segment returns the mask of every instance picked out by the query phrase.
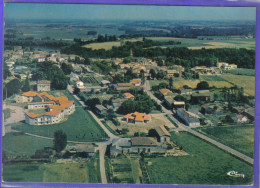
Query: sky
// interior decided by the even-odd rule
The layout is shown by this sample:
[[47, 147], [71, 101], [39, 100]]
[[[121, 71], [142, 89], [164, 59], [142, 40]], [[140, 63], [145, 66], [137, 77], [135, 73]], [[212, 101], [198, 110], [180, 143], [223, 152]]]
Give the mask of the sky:
[[253, 7], [209, 7], [175, 6], [156, 6], [134, 5], [97, 5], [75, 4], [51, 4], [29, 3], [6, 3], [4, 8], [5, 14], [6, 19], [72, 19], [80, 19], [93, 20], [97, 19], [128, 20], [244, 20], [242, 21], [249, 20], [255, 21], [256, 17], [256, 9]]

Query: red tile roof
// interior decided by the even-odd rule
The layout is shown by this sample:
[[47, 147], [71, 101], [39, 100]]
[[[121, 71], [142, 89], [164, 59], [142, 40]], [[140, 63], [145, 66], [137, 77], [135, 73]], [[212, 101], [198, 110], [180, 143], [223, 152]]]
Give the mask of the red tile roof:
[[149, 121], [151, 119], [150, 115], [142, 114], [144, 113], [134, 112], [136, 113], [131, 113], [124, 116], [123, 118], [130, 119], [134, 119], [136, 121]]

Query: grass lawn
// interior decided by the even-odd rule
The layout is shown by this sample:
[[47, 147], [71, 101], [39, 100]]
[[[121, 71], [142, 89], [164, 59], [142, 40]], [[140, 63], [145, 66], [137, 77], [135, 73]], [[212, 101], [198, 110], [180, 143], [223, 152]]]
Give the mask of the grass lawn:
[[23, 123], [17, 123], [12, 125], [14, 129], [28, 133], [34, 134], [42, 136], [51, 137], [53, 138], [54, 132], [58, 130], [63, 130], [67, 135], [68, 140], [71, 141], [101, 141], [107, 138], [107, 135], [99, 125], [92, 117], [89, 113], [83, 109], [77, 100], [66, 91], [60, 91], [58, 92], [62, 92], [71, 100], [75, 100], [76, 110], [73, 114], [69, 116], [67, 120], [61, 123], [52, 125], [35, 126]]
[[[151, 179], [151, 183], [156, 184], [225, 184], [229, 185], [246, 184], [251, 184], [253, 181], [253, 166], [250, 165], [234, 157], [229, 154], [202, 140], [186, 132], [182, 132], [178, 133], [172, 133], [171, 139], [177, 144], [183, 146], [184, 151], [188, 152], [191, 155], [179, 157], [168, 157], [146, 158], [148, 170], [149, 175]], [[228, 172], [233, 170], [245, 175], [245, 178], [239, 177], [232, 177], [227, 175]]]
[[78, 162], [76, 163], [48, 163], [44, 165], [43, 182], [64, 182], [73, 183], [71, 182], [80, 183], [88, 183], [89, 181], [89, 171], [88, 164], [84, 162]]
[[34, 137], [26, 135], [20, 135], [14, 136], [13, 133], [8, 133], [3, 137], [2, 138], [2, 150], [5, 151], [8, 156], [13, 156], [26, 155], [30, 156], [34, 154], [37, 149], [42, 149], [45, 147], [51, 147], [54, 145], [53, 144], [52, 140], [48, 140]]
[[209, 127], [199, 128], [202, 132], [203, 133], [212, 138], [220, 142], [233, 148], [234, 149], [239, 151], [253, 158], [254, 154], [254, 125], [237, 125], [233, 126], [219, 126]]
[[3, 181], [12, 182], [43, 182], [44, 168], [44, 163], [27, 163], [29, 164], [23, 163], [15, 163], [13, 164], [3, 164], [3, 172], [2, 177], [3, 175]]
[[244, 89], [245, 94], [247, 94], [251, 96], [255, 96], [255, 78], [254, 76], [238, 75], [228, 74], [224, 74], [219, 76], [227, 81], [232, 83], [238, 86], [239, 87], [243, 87]]
[[3, 110], [4, 115], [4, 119], [8, 119], [11, 115], [11, 109], [7, 108]]
[[98, 174], [97, 165], [93, 166], [97, 159], [95, 159], [88, 162], [81, 162], [59, 163], [23, 163], [3, 164], [3, 180], [10, 182], [58, 182], [63, 183], [61, 182], [72, 183], [101, 183], [101, 180], [97, 178]]

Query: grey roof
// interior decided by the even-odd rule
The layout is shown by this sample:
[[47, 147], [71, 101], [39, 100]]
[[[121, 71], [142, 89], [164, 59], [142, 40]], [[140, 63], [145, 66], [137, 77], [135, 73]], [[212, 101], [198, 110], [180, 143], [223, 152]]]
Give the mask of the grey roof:
[[117, 87], [131, 87], [133, 85], [130, 83], [117, 83]]
[[182, 109], [178, 109], [177, 111], [179, 111], [182, 115], [186, 117], [190, 123], [199, 122], [200, 122], [198, 118], [194, 117], [191, 116], [186, 110]]
[[101, 83], [104, 84], [110, 84], [111, 82], [107, 80], [102, 80]]
[[96, 105], [96, 108], [101, 111], [103, 110], [107, 110], [107, 108], [102, 105]]
[[196, 93], [192, 94], [192, 97], [209, 97], [210, 95], [210, 93]]
[[255, 116], [255, 112], [254, 108], [250, 107], [246, 109], [245, 108], [245, 112], [253, 117]]
[[155, 128], [155, 129], [159, 136], [171, 136], [169, 132], [167, 131], [163, 125], [160, 126]]
[[173, 96], [166, 96], [165, 99], [169, 104], [173, 104], [174, 101]]
[[130, 143], [131, 139], [132, 138], [120, 138], [116, 140], [113, 140], [112, 142], [112, 146], [115, 145], [116, 145], [117, 149], [119, 147], [130, 147], [131, 145], [131, 141]]
[[157, 138], [149, 137], [133, 137], [132, 140], [132, 146], [157, 146], [158, 144], [157, 140], [155, 139]]

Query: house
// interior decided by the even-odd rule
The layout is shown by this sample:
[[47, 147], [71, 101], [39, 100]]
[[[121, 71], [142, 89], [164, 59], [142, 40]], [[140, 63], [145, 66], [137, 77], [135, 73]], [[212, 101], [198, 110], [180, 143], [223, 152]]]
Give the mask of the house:
[[25, 121], [27, 124], [34, 125], [40, 125], [55, 124], [60, 122], [64, 120], [66, 116], [71, 115], [75, 110], [75, 106], [74, 101], [69, 101], [68, 98], [62, 96], [60, 97], [55, 97], [46, 93], [42, 93], [35, 95], [35, 92], [27, 92], [21, 95], [23, 100], [27, 100], [29, 102], [28, 104], [28, 108], [31, 109], [43, 109], [47, 108], [47, 112], [39, 114], [31, 113], [25, 113]]
[[136, 97], [130, 93], [124, 93], [123, 96], [125, 99], [134, 99]]
[[177, 112], [177, 116], [181, 119], [182, 119], [184, 123], [188, 126], [192, 127], [196, 127], [200, 126], [200, 122], [198, 118], [193, 116], [185, 110], [183, 109], [178, 109]]
[[185, 102], [183, 101], [177, 101], [173, 99], [175, 98], [171, 96], [167, 96], [163, 98], [165, 99], [164, 100], [168, 107], [171, 108], [176, 108], [174, 109], [181, 108], [185, 108]]
[[37, 89], [38, 93], [40, 91], [49, 91], [52, 89], [50, 88], [51, 82], [48, 80], [40, 80], [42, 81], [38, 81], [37, 84]]
[[131, 81], [130, 79], [130, 84], [134, 85], [135, 86], [141, 86], [142, 84], [142, 80], [140, 79], [132, 79]]
[[171, 108], [173, 107], [174, 98], [171, 96], [168, 96], [164, 97], [164, 100], [168, 107]]
[[44, 62], [45, 60], [45, 58], [43, 56], [42, 58], [38, 58], [37, 61], [40, 62]]
[[112, 144], [110, 146], [110, 155], [116, 157], [119, 153], [123, 153], [124, 152], [128, 153], [130, 152], [131, 144], [131, 138], [122, 138], [118, 139], [114, 139], [112, 140]]
[[201, 101], [209, 101], [210, 99], [210, 93], [195, 93], [191, 95], [191, 100], [194, 100], [195, 98]]
[[147, 123], [151, 121], [151, 117], [150, 115], [142, 114], [144, 113], [135, 112], [133, 113], [132, 113], [125, 115], [122, 119], [122, 121], [126, 121], [127, 123], [131, 123], [138, 124]]
[[214, 106], [204, 105], [202, 105], [201, 108], [201, 113], [206, 114], [210, 114], [214, 112], [214, 108], [216, 108]]
[[191, 95], [193, 93], [192, 89], [179, 89], [179, 94], [180, 94], [183, 95], [181, 94]]
[[108, 109], [102, 105], [97, 105], [95, 106], [96, 110], [96, 113], [100, 115], [105, 114], [106, 114]]
[[117, 83], [115, 86], [116, 90], [120, 91], [123, 90], [128, 90], [134, 86], [130, 83]]
[[102, 80], [101, 82], [101, 86], [104, 87], [105, 86], [109, 86], [111, 82], [107, 80]]
[[69, 76], [71, 82], [75, 82], [79, 80], [79, 76], [76, 74], [72, 72], [71, 73]]
[[131, 140], [131, 145], [130, 152], [137, 153], [143, 152], [144, 153], [165, 153], [166, 151], [166, 149], [162, 148], [159, 143], [158, 143], [156, 138], [152, 137], [133, 137]]
[[234, 121], [238, 123], [247, 123], [249, 119], [248, 120], [247, 116], [245, 116], [242, 114], [236, 114], [234, 118]]
[[240, 106], [233, 106], [232, 104], [231, 109], [231, 110], [233, 113], [237, 113], [240, 114], [244, 112], [245, 108], [246, 107]]
[[168, 150], [162, 147], [161, 147], [160, 143], [158, 143], [156, 138], [152, 137], [135, 137], [131, 138], [125, 138], [113, 139], [112, 143], [110, 146], [110, 155], [116, 157], [118, 154], [123, 153], [142, 153], [140, 152], [147, 153], [164, 153]]
[[171, 91], [168, 89], [163, 88], [165, 89], [160, 89], [159, 91], [160, 95], [164, 98], [167, 96], [171, 96], [174, 97], [177, 95], [175, 94]]
[[78, 80], [77, 82], [76, 80], [75, 87], [76, 87], [80, 89], [84, 89], [85, 87], [84, 88], [84, 83], [82, 81]]
[[22, 94], [17, 94], [15, 97], [16, 104], [17, 103], [32, 102], [41, 102], [42, 100], [38, 95], [38, 93], [31, 91], [27, 91], [29, 92], [26, 92]]
[[185, 102], [183, 101], [175, 101], [174, 99], [173, 103], [173, 107], [176, 109], [181, 108], [185, 108]]
[[155, 130], [157, 134], [157, 140], [161, 143], [166, 142], [170, 142], [170, 139], [171, 135], [166, 129], [163, 125], [160, 126], [155, 128]]
[[167, 74], [166, 75], [168, 78], [173, 77], [175, 77], [176, 74], [178, 74], [180, 73], [176, 70], [167, 70], [166, 72]]
[[237, 67], [237, 65], [233, 64], [229, 64], [225, 62], [217, 62], [217, 67], [223, 69], [223, 70], [227, 70], [236, 69]]
[[255, 117], [255, 112], [254, 108], [250, 107], [249, 107], [245, 109], [243, 113], [243, 115], [248, 116], [246, 117], [252, 121], [254, 121]]
[[112, 99], [112, 102], [113, 110], [116, 111], [126, 99], [122, 99], [118, 98], [116, 99]]

